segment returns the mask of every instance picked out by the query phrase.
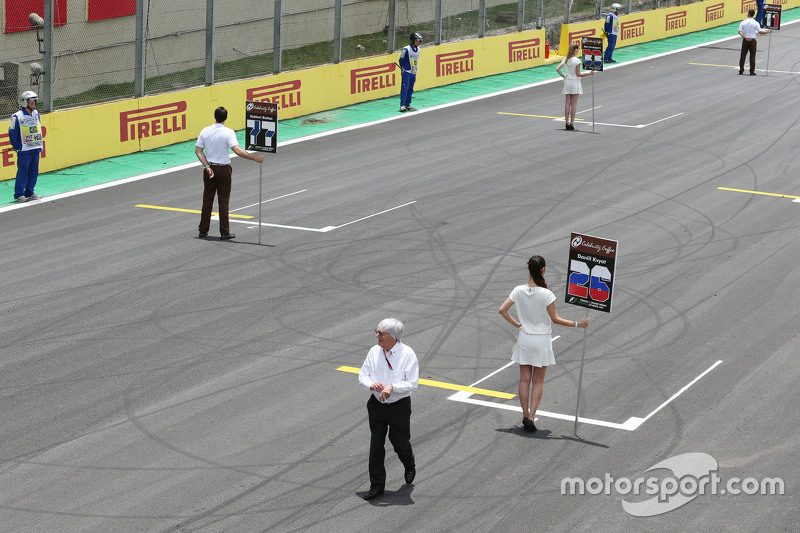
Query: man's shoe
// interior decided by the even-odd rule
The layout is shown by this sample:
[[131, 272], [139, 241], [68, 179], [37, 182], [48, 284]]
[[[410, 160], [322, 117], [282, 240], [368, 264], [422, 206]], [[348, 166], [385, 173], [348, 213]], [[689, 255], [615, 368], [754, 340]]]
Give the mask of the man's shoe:
[[741, 69], [739, 72], [739, 75], [743, 75], [744, 73], [743, 69], [742, 71]]
[[208, 233], [206, 232], [199, 232], [198, 234], [198, 238], [206, 238], [208, 235]]
[[374, 499], [384, 494], [384, 489], [369, 488], [371, 489], [363, 495], [363, 499], [367, 501], [373, 500]]
[[755, 76], [757, 75], [756, 72], [750, 72], [749, 75], [751, 76]]
[[399, 110], [399, 112], [406, 112], [407, 110], [407, 108], [405, 106], [401, 106]]
[[417, 108], [416, 108], [412, 106], [407, 106], [406, 110], [410, 112], [417, 111]]
[[225, 234], [220, 236], [220, 240], [228, 240], [233, 239], [237, 236], [235, 234], [229, 233], [230, 234]]
[[28, 197], [24, 196], [20, 196], [16, 198], [15, 201], [19, 203], [23, 203], [28, 201]]
[[415, 478], [416, 472], [415, 467], [410, 467], [412, 468], [407, 468], [405, 471], [404, 477], [406, 484], [412, 484], [412, 483]]
[[38, 195], [34, 193], [28, 196], [28, 200], [41, 200], [41, 197]]
[[613, 59], [610, 59], [604, 62], [608, 63], [616, 63], [617, 61]]

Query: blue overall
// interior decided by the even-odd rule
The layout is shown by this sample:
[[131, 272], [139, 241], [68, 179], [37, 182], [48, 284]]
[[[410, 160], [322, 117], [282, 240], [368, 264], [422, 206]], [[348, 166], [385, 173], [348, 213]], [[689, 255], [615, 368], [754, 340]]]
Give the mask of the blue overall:
[[608, 13], [605, 20], [604, 31], [606, 33], [608, 41], [607, 47], [604, 54], [603, 62], [608, 62], [612, 60], [612, 56], [614, 51], [617, 39], [617, 35], [612, 33], [614, 30], [614, 24], [616, 15], [613, 13]]
[[11, 145], [16, 152], [17, 162], [18, 167], [15, 181], [14, 200], [22, 196], [28, 197], [34, 194], [34, 189], [38, 179], [39, 164], [41, 148], [23, 150], [23, 143], [19, 121], [21, 115], [32, 115], [25, 106], [12, 116], [11, 126], [8, 131]]
[[409, 45], [402, 50], [400, 57], [401, 77], [400, 103], [401, 107], [409, 107], [412, 99], [416, 77], [416, 62], [419, 56], [419, 48]]

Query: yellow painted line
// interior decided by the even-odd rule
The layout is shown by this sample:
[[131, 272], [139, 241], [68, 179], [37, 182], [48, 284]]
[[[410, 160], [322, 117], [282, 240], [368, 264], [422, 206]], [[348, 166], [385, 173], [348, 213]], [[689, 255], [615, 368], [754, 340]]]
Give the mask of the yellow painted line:
[[728, 65], [714, 64], [696, 63], [690, 62], [689, 65], [702, 66], [713, 67], [726, 68], [737, 69], [740, 67], [736, 66]]
[[502, 115], [515, 116], [519, 116], [539, 118], [554, 119], [563, 119], [563, 116], [549, 116], [545, 115], [527, 114], [519, 113], [501, 112], [496, 113]]
[[776, 197], [796, 199], [800, 199], [800, 196], [777, 193], [757, 191], [741, 189], [722, 187], [718, 187], [717, 190], [746, 193], [750, 194], [770, 196]]
[[[432, 380], [421, 378], [423, 379], [419, 379], [419, 384], [450, 390], [461, 391], [487, 396], [504, 399], [514, 399], [516, 395], [508, 393], [475, 387], [467, 386]], [[335, 370], [358, 374], [361, 368], [346, 366], [340, 366]]]
[[[200, 214], [202, 212], [199, 210], [190, 209], [144, 204], [136, 204], [135, 207], [142, 208], [160, 210], [176, 212], [196, 214]], [[229, 214], [229, 218], [247, 219], [251, 219], [256, 218], [253, 216], [237, 214]], [[218, 216], [218, 212], [212, 212], [212, 216]]]
[[[497, 114], [503, 115], [514, 116], [518, 116], [538, 118], [559, 120], [563, 120], [563, 116], [554, 116], [531, 114], [516, 113], [504, 112], [498, 112]], [[581, 119], [577, 118], [575, 122], [586, 122]]]

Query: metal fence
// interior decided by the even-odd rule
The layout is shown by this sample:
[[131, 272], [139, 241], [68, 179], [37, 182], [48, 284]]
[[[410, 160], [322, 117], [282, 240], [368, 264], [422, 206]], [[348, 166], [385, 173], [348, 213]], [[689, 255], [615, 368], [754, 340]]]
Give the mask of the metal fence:
[[[44, 111], [161, 92], [229, 80], [246, 78], [395, 51], [406, 44], [411, 31], [421, 32], [426, 43], [439, 43], [505, 32], [544, 27], [550, 43], [557, 44], [561, 23], [602, 17], [611, 0], [136, 0], [136, 12], [90, 22], [89, 9], [94, 0], [66, 2], [66, 14], [55, 11], [64, 2], [45, 0], [42, 27], [6, 28], [0, 36], [0, 55], [3, 59], [0, 80], [0, 113], [9, 114], [16, 108], [16, 94], [30, 87], [40, 93], [40, 106]], [[623, 1], [625, 13], [690, 2], [678, 0]]]

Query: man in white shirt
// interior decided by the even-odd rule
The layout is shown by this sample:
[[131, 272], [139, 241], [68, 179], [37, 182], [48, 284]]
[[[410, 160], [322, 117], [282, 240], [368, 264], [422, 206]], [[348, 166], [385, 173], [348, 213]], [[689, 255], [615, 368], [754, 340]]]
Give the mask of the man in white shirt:
[[375, 331], [379, 343], [370, 349], [359, 372], [359, 382], [371, 392], [367, 407], [371, 436], [369, 460], [370, 490], [363, 495], [365, 500], [371, 500], [383, 494], [385, 485], [386, 473], [384, 465], [385, 451], [384, 444], [388, 428], [389, 439], [405, 468], [404, 478], [407, 484], [412, 484], [416, 473], [415, 460], [410, 442], [410, 418], [411, 412], [410, 393], [418, 388], [419, 368], [417, 357], [413, 349], [400, 342], [404, 329], [402, 322], [393, 318], [388, 318], [381, 321]]
[[214, 112], [216, 123], [203, 129], [196, 142], [196, 155], [203, 165], [203, 175], [204, 187], [202, 207], [198, 238], [204, 238], [208, 235], [215, 194], [218, 198], [220, 229], [220, 240], [226, 240], [235, 238], [235, 234], [230, 233], [229, 222], [229, 203], [232, 179], [232, 169], [230, 165], [230, 158], [228, 150], [232, 150], [240, 157], [262, 163], [265, 157], [260, 154], [250, 154], [239, 147], [235, 132], [224, 125], [229, 112], [223, 107], [218, 107]]
[[759, 23], [754, 19], [755, 13], [754, 9], [748, 10], [748, 17], [740, 23], [738, 32], [742, 38], [742, 42], [739, 66], [740, 66], [739, 75], [743, 75], [745, 59], [748, 53], [750, 54], [749, 60], [750, 76], [756, 76], [755, 68], [757, 45], [757, 35], [770, 33], [768, 29], [762, 29]]

